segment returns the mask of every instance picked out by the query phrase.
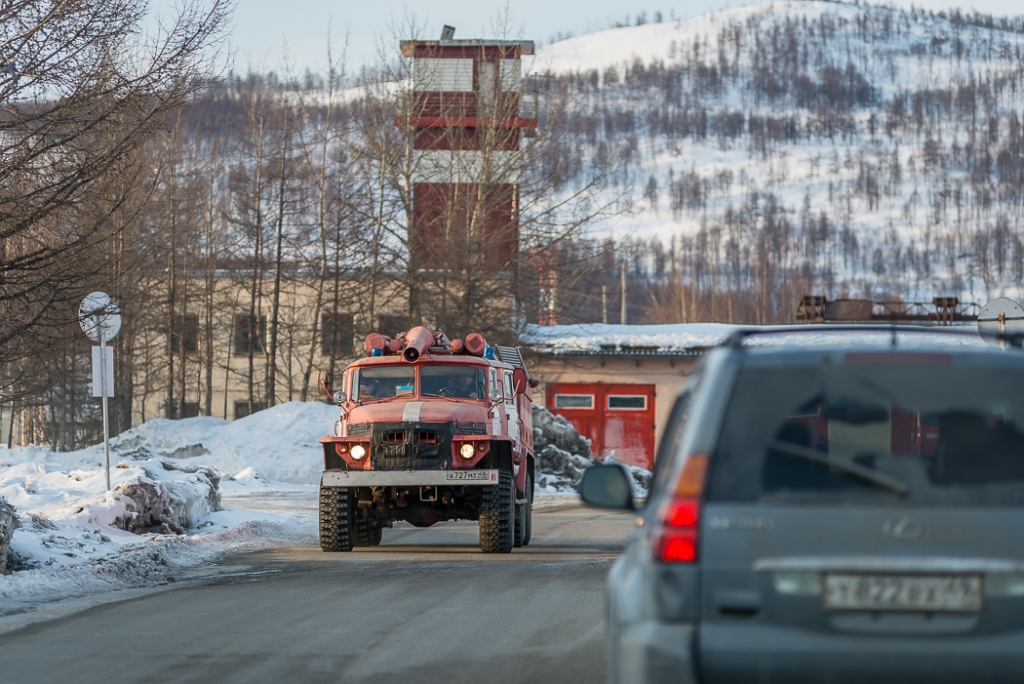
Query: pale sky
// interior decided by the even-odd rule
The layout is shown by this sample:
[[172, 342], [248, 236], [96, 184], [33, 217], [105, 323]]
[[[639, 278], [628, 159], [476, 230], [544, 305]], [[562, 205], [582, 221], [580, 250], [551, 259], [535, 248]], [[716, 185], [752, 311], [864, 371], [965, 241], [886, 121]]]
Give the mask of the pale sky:
[[[245, 72], [251, 66], [257, 71], [283, 70], [285, 44], [292, 69], [298, 75], [307, 67], [316, 72], [325, 69], [328, 26], [336, 49], [348, 40], [348, 62], [350, 68], [373, 61], [382, 42], [391, 47], [394, 42], [392, 26], [404, 24], [403, 17], [413, 17], [423, 29], [421, 37], [439, 39], [442, 25], [447, 23], [456, 27], [455, 38], [485, 38], [494, 36], [493, 21], [505, 5], [504, 0], [436, 0], [411, 2], [407, 0], [289, 0], [237, 0], [230, 40], [235, 56], [235, 71]], [[656, 0], [518, 0], [509, 3], [514, 25], [513, 35], [545, 44], [550, 43], [560, 33], [578, 35], [609, 27], [613, 22], [629, 20], [633, 24], [639, 13], [646, 12], [649, 21], [660, 10], [667, 22], [672, 18], [687, 18], [710, 11], [754, 3], [737, 0], [691, 0], [683, 2]], [[959, 7], [999, 15], [1024, 13], [1024, 5], [1018, 0], [969, 0]], [[895, 0], [895, 4], [938, 10], [958, 5], [954, 0]]]

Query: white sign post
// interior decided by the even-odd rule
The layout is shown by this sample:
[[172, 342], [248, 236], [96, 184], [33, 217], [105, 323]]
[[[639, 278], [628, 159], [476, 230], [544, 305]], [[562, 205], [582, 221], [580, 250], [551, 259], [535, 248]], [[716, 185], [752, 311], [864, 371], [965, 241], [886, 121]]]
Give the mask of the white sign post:
[[94, 292], [87, 296], [80, 305], [79, 318], [82, 329], [91, 340], [99, 342], [99, 348], [94, 348], [93, 359], [93, 396], [101, 396], [104, 444], [104, 462], [106, 473], [106, 488], [110, 491], [108, 397], [113, 396], [113, 359], [107, 357], [106, 342], [113, 339], [121, 328], [121, 311], [109, 296], [101, 292]]

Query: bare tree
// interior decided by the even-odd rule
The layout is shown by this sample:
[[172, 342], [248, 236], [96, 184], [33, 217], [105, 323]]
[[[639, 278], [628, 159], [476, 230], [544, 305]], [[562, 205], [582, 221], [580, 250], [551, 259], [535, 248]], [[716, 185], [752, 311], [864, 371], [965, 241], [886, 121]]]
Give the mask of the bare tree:
[[0, 73], [0, 363], [27, 357], [60, 341], [53, 330], [67, 324], [73, 305], [90, 282], [110, 278], [105, 261], [91, 258], [91, 250], [110, 236], [110, 219], [140, 187], [130, 182], [141, 162], [136, 153], [170, 114], [203, 90], [215, 72], [216, 55], [209, 50], [218, 43], [230, 5], [228, 0], [185, 1], [171, 20], [149, 36], [142, 30], [146, 4], [140, 0], [68, 0], [54, 3], [35, 0], [17, 0], [0, 5], [0, 62], [11, 67]]

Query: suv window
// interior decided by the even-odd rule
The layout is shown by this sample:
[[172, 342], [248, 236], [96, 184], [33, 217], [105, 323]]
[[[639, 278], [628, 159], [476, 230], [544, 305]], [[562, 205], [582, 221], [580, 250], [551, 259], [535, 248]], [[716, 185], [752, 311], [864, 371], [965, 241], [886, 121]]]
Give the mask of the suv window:
[[949, 356], [934, 362], [849, 362], [844, 364], [794, 367], [746, 368], [740, 374], [725, 415], [720, 441], [713, 458], [708, 498], [720, 502], [863, 503], [1024, 506], [1024, 373], [1015, 370], [956, 367]]

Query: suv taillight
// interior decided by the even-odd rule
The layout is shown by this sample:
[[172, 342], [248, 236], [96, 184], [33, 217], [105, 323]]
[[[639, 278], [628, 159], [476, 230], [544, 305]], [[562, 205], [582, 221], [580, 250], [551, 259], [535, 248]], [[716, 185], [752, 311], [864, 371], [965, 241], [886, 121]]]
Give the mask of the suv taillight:
[[686, 460], [672, 496], [662, 507], [659, 512], [653, 547], [656, 560], [671, 563], [692, 563], [697, 561], [701, 502], [708, 459], [705, 454], [693, 454]]

